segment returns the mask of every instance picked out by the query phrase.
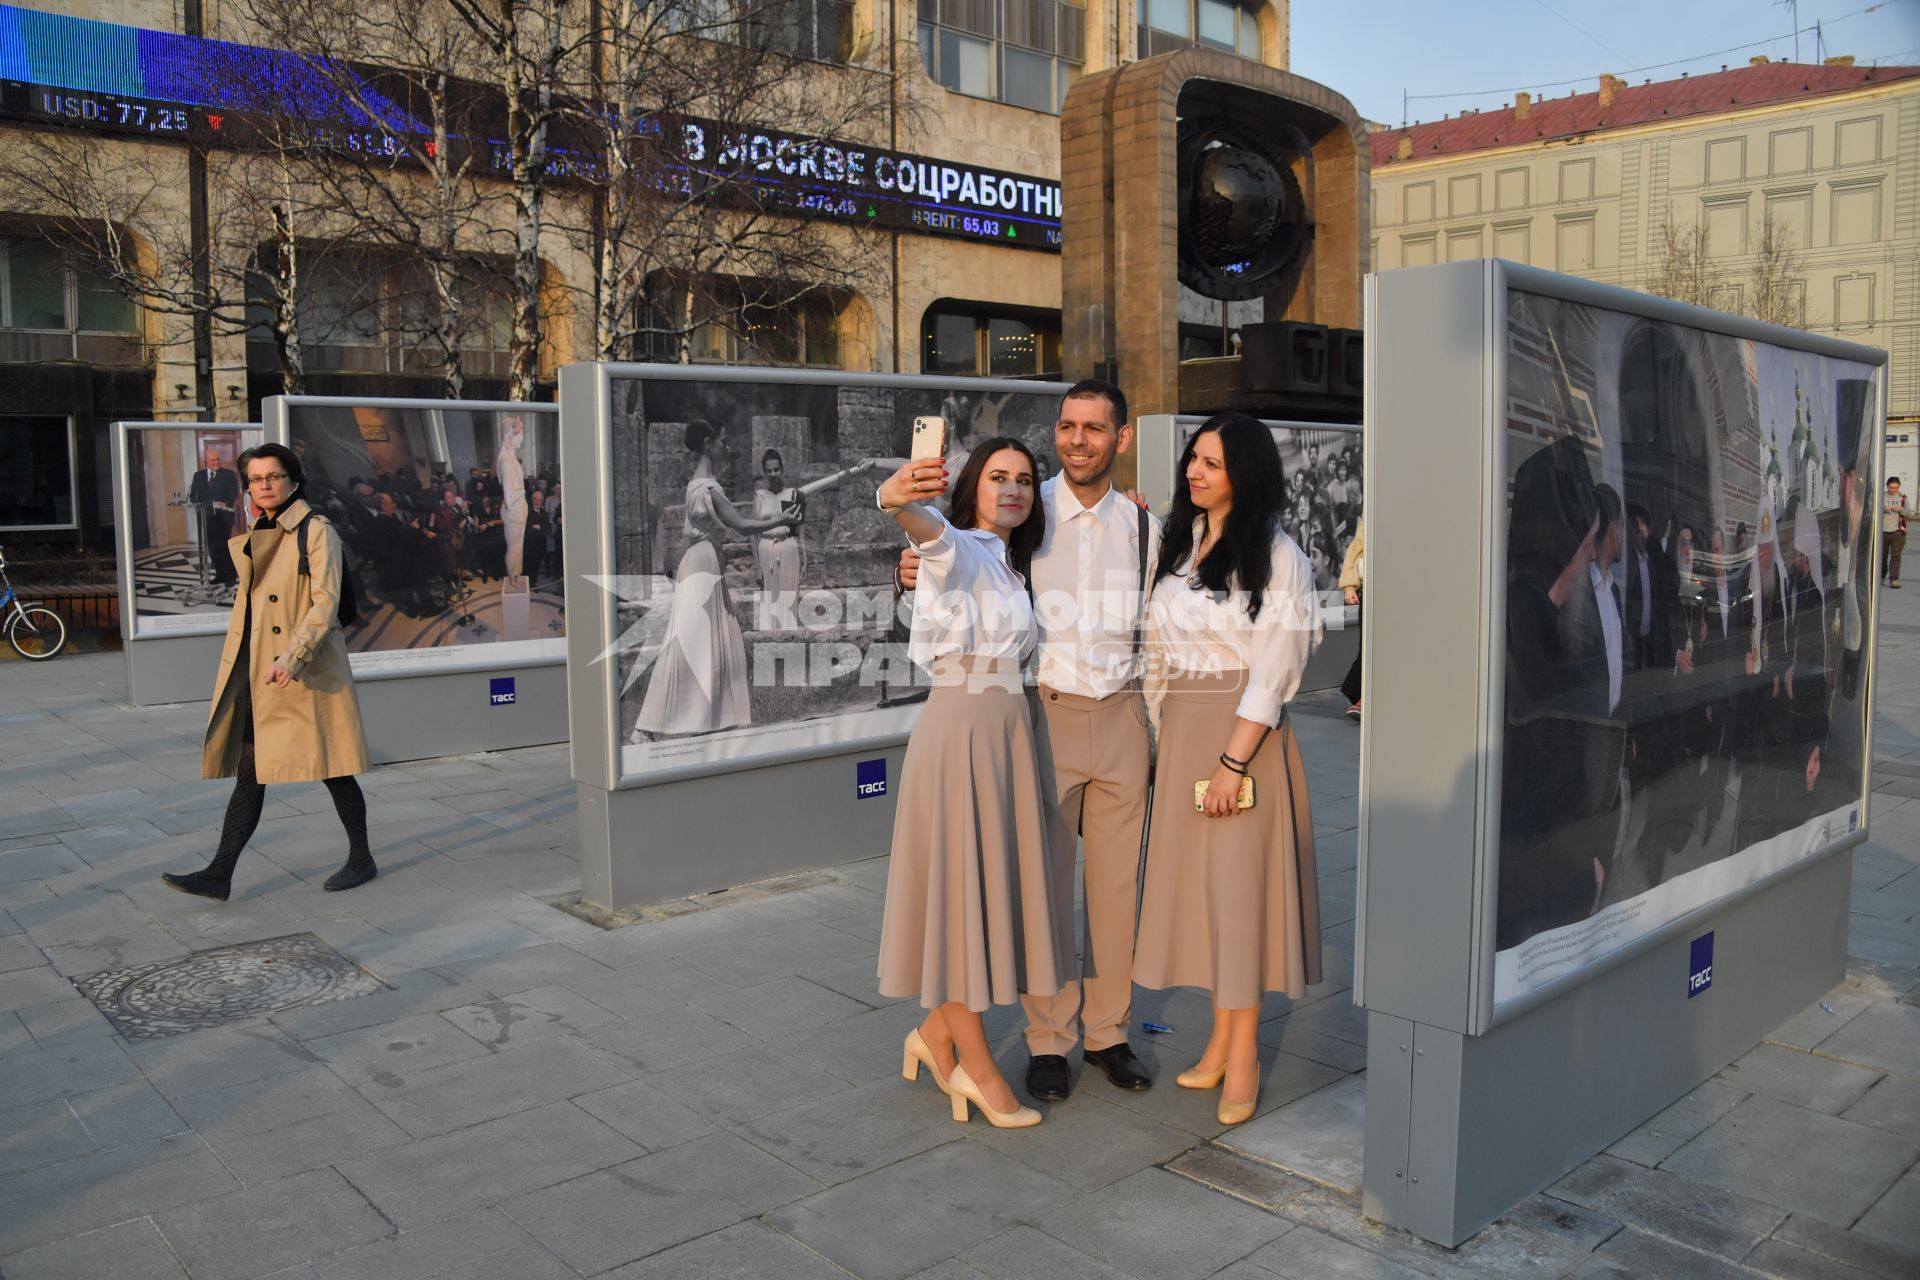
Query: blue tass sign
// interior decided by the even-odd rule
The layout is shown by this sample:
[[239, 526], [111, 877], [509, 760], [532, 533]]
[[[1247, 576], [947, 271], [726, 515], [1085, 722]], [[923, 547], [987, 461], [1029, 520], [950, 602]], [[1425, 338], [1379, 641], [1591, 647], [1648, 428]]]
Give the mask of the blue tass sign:
[[887, 778], [885, 757], [871, 760], [859, 761], [856, 766], [856, 796], [860, 799], [883, 797], [887, 794]]
[[1713, 972], [1713, 955], [1714, 933], [1711, 931], [1692, 940], [1690, 948], [1688, 987], [1689, 1000], [1712, 986]]
[[490, 705], [497, 707], [514, 705], [516, 701], [515, 677], [490, 678]]

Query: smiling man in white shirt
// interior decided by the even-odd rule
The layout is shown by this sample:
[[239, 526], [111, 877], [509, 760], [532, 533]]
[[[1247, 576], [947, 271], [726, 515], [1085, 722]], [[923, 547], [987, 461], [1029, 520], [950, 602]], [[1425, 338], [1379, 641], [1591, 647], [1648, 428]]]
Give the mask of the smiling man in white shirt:
[[[1079, 833], [1085, 847], [1086, 942], [1079, 980], [1066, 983], [1056, 997], [1024, 997], [1031, 1059], [1026, 1079], [1028, 1092], [1038, 1100], [1063, 1101], [1072, 1086], [1067, 1056], [1076, 1043], [1116, 1087], [1135, 1090], [1150, 1088], [1151, 1079], [1128, 1045], [1137, 900], [1150, 751], [1144, 701], [1140, 692], [1144, 569], [1158, 554], [1159, 522], [1111, 484], [1115, 459], [1133, 444], [1125, 397], [1113, 384], [1089, 378], [1065, 393], [1054, 435], [1061, 471], [1040, 486], [1047, 519], [1046, 537], [1032, 561], [1031, 577], [1041, 635], [1037, 666], [1038, 695], [1045, 712], [1065, 833]], [[1073, 901], [1074, 862], [1062, 857], [1059, 900]], [[902, 585], [913, 586], [915, 561], [902, 556]]]

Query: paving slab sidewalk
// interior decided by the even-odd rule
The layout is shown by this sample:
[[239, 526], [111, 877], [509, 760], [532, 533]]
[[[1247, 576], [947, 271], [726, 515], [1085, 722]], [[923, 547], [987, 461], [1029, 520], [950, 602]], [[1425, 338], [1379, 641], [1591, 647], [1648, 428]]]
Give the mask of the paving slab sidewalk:
[[[658, 921], [602, 932], [551, 905], [578, 888], [565, 746], [385, 766], [366, 775], [382, 877], [350, 895], [319, 892], [340, 855], [323, 789], [278, 786], [224, 906], [167, 893], [156, 876], [203, 860], [227, 790], [195, 779], [204, 705], [125, 708], [118, 654], [0, 668], [0, 1276], [37, 1277], [584, 1277], [1101, 1277], [1716, 1276], [1915, 1277], [1920, 1267], [1920, 596], [1890, 595], [1881, 656], [1873, 842], [1858, 853], [1848, 979], [1747, 1055], [1455, 1251], [1365, 1221], [1358, 1206], [1366, 1018], [1350, 1004], [1357, 734], [1330, 695], [1305, 698], [1297, 721], [1313, 785], [1326, 912], [1326, 981], [1298, 1003], [1272, 1000], [1260, 1028], [1266, 1072], [1259, 1119], [1223, 1134], [1207, 1097], [1171, 1087], [1206, 1035], [1207, 1005], [1191, 993], [1139, 992], [1135, 1014], [1173, 1029], [1134, 1040], [1161, 1083], [1137, 1095], [1089, 1078], [1031, 1134], [955, 1125], [927, 1079], [909, 1085], [893, 1071], [915, 1008], [877, 996], [871, 978], [886, 869], [877, 849], [845, 849], [824, 873]], [[294, 933], [313, 933], [383, 979], [383, 991], [157, 1041], [124, 1040], [69, 981], [88, 972]], [[1017, 1013], [988, 1018], [1012, 1079], [1025, 1063]]]

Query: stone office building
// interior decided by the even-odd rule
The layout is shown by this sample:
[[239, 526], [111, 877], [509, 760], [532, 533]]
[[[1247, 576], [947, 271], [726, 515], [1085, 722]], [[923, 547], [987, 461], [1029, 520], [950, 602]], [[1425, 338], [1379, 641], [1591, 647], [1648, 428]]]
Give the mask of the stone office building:
[[1745, 67], [1637, 86], [1606, 76], [1596, 91], [1534, 101], [1524, 93], [1502, 108], [1372, 133], [1373, 259], [1377, 270], [1493, 256], [1637, 289], [1649, 289], [1666, 253], [1665, 227], [1671, 222], [1682, 241], [1700, 227], [1713, 279], [1710, 306], [1740, 312], [1752, 304], [1753, 268], [1770, 222], [1801, 267], [1786, 284], [1792, 325], [1889, 350], [1890, 445], [1920, 422], [1920, 67], [1859, 67], [1844, 58], [1814, 65], [1756, 61]]
[[[1060, 371], [1059, 109], [1068, 86], [1083, 73], [1194, 44], [1285, 67], [1288, 47], [1286, 0], [804, 0], [789, 39], [807, 77], [887, 76], [892, 107], [857, 136], [836, 139], [892, 178], [875, 222], [843, 234], [882, 239], [879, 269], [866, 287], [789, 299], [742, 324], [703, 324], [687, 345], [694, 361], [1031, 377]], [[49, 211], [13, 192], [0, 192], [0, 542], [105, 552], [112, 543], [108, 427], [113, 420], [244, 421], [282, 387], [273, 346], [262, 330], [186, 322], [120, 294], [49, 241]], [[197, 64], [243, 67], [274, 56], [242, 4], [210, 0], [18, 0], [0, 4], [0, 161], [55, 134], [97, 148], [101, 166], [158, 175], [154, 201], [170, 204], [160, 222], [203, 238], [220, 235], [219, 187], [204, 175], [221, 164], [222, 87], [179, 71]], [[334, 273], [322, 262], [302, 280], [299, 301], [306, 394], [440, 396], [444, 384], [418, 337], [401, 284]], [[591, 247], [557, 234], [541, 254], [542, 295], [549, 299], [538, 366], [543, 389], [561, 364], [594, 357]], [[497, 303], [462, 338], [468, 398], [502, 397], [507, 389], [509, 318]], [[584, 225], [592, 215], [585, 194], [558, 189], [549, 198], [554, 223]], [[377, 304], [347, 316], [344, 299], [372, 292]], [[129, 253], [159, 252], [134, 236]]]

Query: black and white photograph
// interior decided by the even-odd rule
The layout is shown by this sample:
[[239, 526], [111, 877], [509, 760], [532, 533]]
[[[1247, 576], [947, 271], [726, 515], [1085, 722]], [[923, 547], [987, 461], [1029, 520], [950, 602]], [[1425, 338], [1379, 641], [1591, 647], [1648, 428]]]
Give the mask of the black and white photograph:
[[[1345, 554], [1363, 516], [1363, 441], [1359, 429], [1314, 428], [1270, 423], [1270, 430], [1281, 456], [1287, 499], [1281, 516], [1283, 528], [1309, 557], [1322, 609], [1331, 620], [1340, 616], [1344, 608], [1338, 583]], [[1175, 432], [1174, 457], [1180, 457], [1201, 419], [1181, 419]]]
[[875, 487], [907, 456], [915, 416], [944, 419], [949, 474], [959, 474], [971, 443], [1004, 434], [1025, 439], [1050, 470], [1059, 387], [849, 385], [769, 374], [751, 381], [617, 375], [612, 382], [615, 564], [619, 604], [616, 647], [623, 774], [634, 776], [665, 765], [742, 760], [767, 753], [905, 736], [923, 690], [902, 644], [888, 640], [898, 615], [893, 576], [903, 541], [895, 522], [875, 507]]
[[1510, 486], [1506, 540], [1505, 714], [1494, 979], [1496, 1002], [1536, 989], [1671, 921], [1818, 852], [1862, 823], [1879, 388], [1876, 369], [1781, 346], [1515, 291], [1509, 299], [1504, 417]]
[[215, 424], [150, 424], [125, 427], [126, 498], [135, 637], [225, 632], [237, 577], [228, 546], [228, 539], [249, 527], [253, 513], [236, 467], [239, 454], [264, 441], [259, 427]]
[[559, 469], [558, 413], [552, 406], [494, 407], [292, 402], [286, 405], [288, 442], [304, 465], [308, 503], [331, 519], [343, 538], [359, 616], [344, 633], [356, 671], [432, 669], [477, 645], [492, 662], [563, 657], [566, 618], [561, 528], [565, 499]]

